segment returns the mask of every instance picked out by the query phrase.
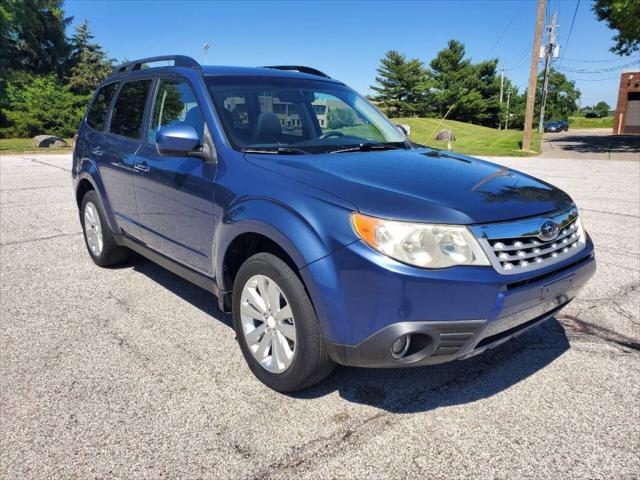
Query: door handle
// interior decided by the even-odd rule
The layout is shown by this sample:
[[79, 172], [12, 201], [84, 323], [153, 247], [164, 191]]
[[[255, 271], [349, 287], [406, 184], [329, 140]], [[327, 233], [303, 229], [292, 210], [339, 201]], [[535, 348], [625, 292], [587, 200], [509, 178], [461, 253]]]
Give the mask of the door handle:
[[104, 152], [100, 147], [96, 147], [92, 150], [92, 154], [96, 156], [102, 156]]
[[143, 173], [147, 173], [150, 171], [150, 167], [144, 162], [140, 163], [138, 163], [133, 165], [133, 169], [138, 172]]

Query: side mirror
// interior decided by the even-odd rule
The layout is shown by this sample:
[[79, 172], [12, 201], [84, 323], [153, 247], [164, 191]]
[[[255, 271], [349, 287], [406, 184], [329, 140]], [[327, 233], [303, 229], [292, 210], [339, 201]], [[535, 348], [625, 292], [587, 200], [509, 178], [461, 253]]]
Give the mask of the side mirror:
[[156, 147], [159, 154], [164, 155], [185, 156], [191, 153], [201, 144], [197, 132], [193, 126], [185, 125], [177, 125], [164, 127], [159, 130], [156, 136]]
[[396, 124], [398, 125], [395, 125], [397, 129], [401, 133], [406, 137], [409, 137], [411, 128], [410, 125], [400, 124]]

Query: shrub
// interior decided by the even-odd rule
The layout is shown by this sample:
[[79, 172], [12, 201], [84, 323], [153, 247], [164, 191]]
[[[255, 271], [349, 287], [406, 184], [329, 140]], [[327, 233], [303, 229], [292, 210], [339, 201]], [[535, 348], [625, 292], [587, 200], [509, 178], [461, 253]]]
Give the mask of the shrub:
[[6, 93], [8, 107], [3, 108], [2, 113], [9, 125], [2, 129], [2, 136], [29, 137], [40, 134], [49, 134], [68, 138], [76, 132], [89, 99], [89, 95], [77, 95], [71, 92], [68, 86], [62, 85], [54, 75], [36, 75], [25, 73], [15, 74], [8, 83]]

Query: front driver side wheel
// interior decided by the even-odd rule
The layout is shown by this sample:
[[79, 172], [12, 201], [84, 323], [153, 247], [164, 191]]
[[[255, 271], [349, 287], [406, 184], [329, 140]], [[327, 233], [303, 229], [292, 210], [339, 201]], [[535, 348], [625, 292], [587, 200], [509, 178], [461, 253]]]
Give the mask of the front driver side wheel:
[[314, 309], [302, 282], [293, 270], [278, 257], [267, 253], [259, 253], [248, 259], [241, 267], [235, 279], [233, 291], [233, 313], [234, 327], [243, 355], [253, 373], [265, 384], [276, 391], [289, 392], [306, 388], [326, 378], [333, 369], [334, 365], [327, 353]]

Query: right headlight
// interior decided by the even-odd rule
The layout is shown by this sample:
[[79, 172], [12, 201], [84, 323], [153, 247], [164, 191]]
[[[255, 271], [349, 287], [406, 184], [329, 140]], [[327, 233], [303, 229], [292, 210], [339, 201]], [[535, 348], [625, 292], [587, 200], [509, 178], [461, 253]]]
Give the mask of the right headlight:
[[489, 260], [476, 239], [467, 227], [459, 225], [450, 225], [415, 223], [396, 221], [376, 218], [353, 212], [352, 217], [352, 224], [355, 231], [363, 240], [379, 252], [404, 263], [424, 268], [436, 269], [460, 265], [490, 265]]
[[587, 236], [583, 221], [582, 220], [582, 216], [580, 215], [579, 214], [576, 220], [576, 232], [579, 242], [582, 244], [586, 243]]

